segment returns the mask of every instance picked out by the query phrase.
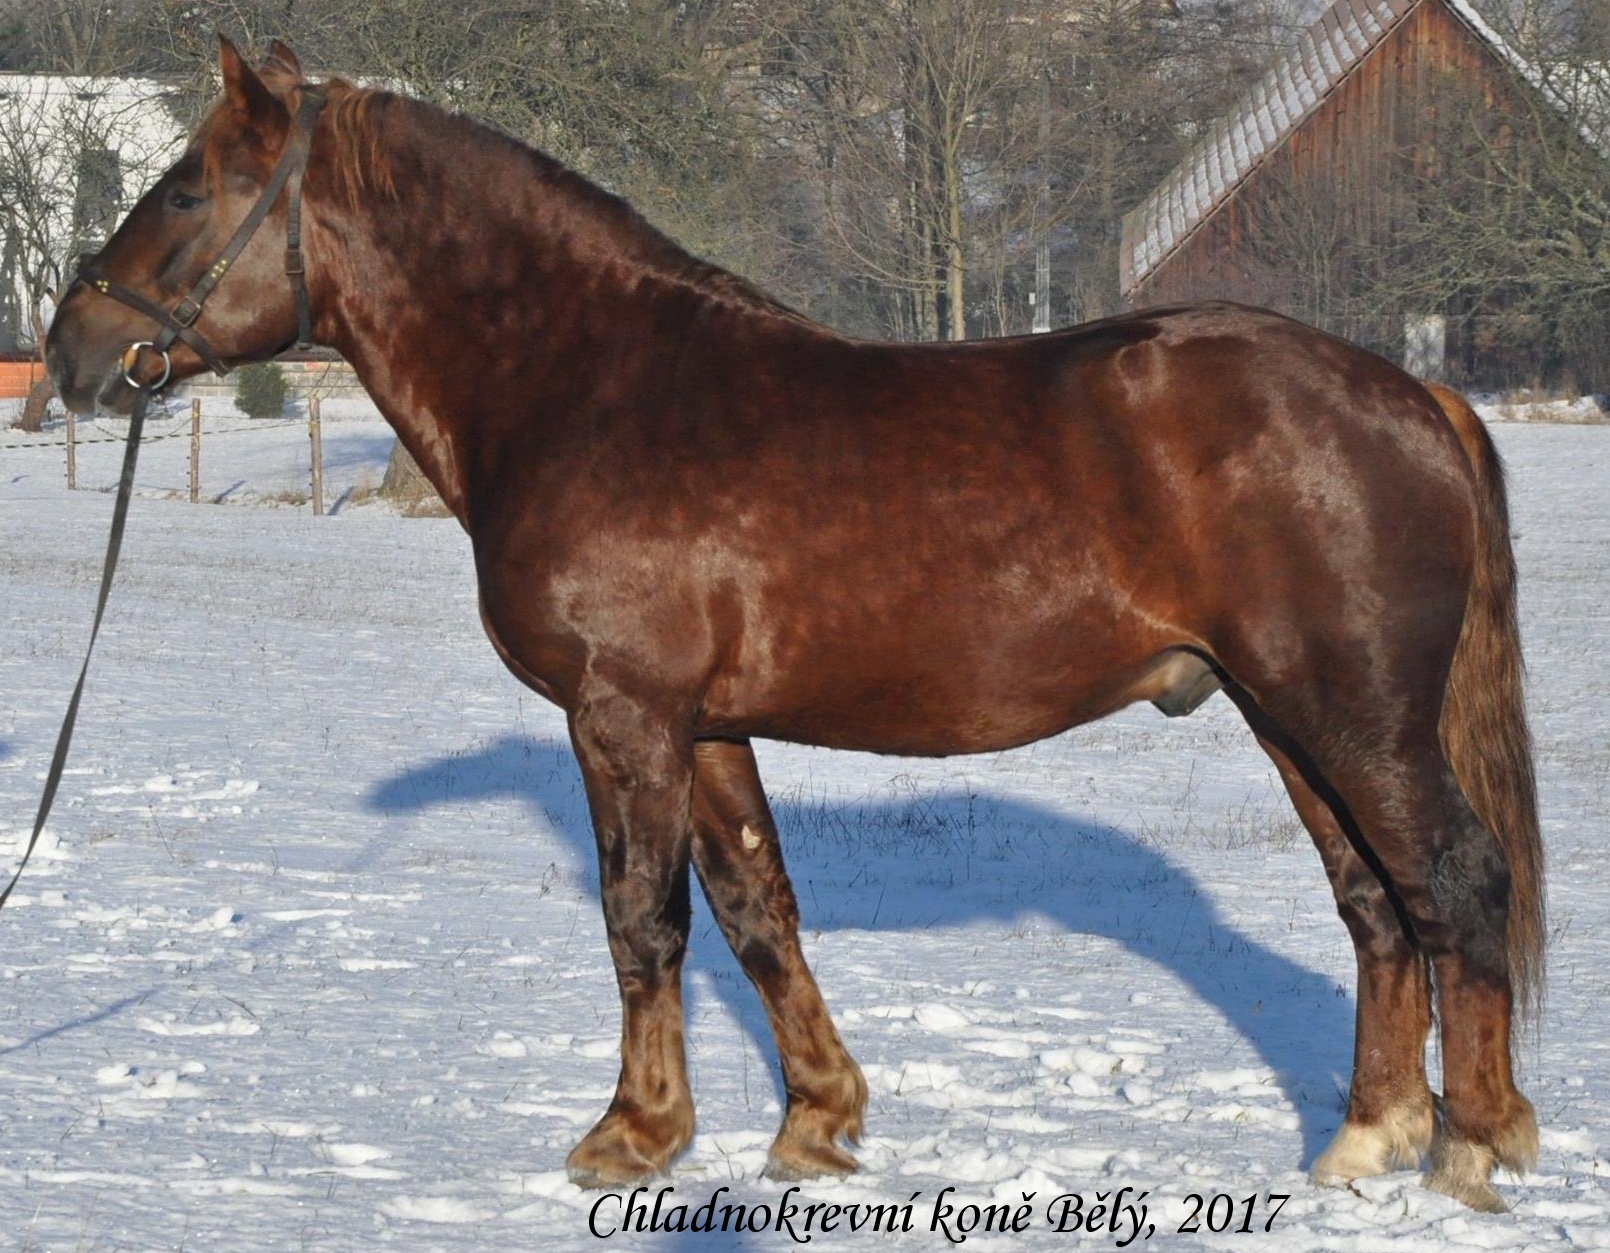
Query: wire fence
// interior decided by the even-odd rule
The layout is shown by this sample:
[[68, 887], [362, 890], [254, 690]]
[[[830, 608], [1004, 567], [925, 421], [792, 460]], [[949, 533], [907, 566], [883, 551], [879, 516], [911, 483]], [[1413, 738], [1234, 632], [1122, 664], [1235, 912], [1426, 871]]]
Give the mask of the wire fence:
[[[278, 420], [250, 420], [250, 425], [208, 428], [204, 433], [207, 438], [264, 432], [275, 429], [304, 425], [311, 419], [290, 418]], [[64, 447], [68, 439], [65, 424], [59, 432], [41, 433], [31, 438], [17, 439], [13, 430], [10, 440], [0, 440], [0, 452], [28, 449], [47, 449]], [[190, 419], [186, 417], [167, 430], [154, 431], [148, 426], [141, 439], [142, 446], [166, 440], [191, 437]], [[124, 444], [125, 436], [80, 436], [75, 433], [71, 441], [80, 447], [99, 444]]]
[[[370, 405], [336, 401], [327, 407], [317, 396], [306, 401], [304, 414], [264, 420], [218, 412], [219, 407], [194, 398], [180, 409], [159, 409], [148, 418], [141, 446], [153, 445], [153, 456], [142, 456], [137, 489], [144, 495], [202, 503], [245, 502], [310, 506], [315, 514], [325, 513], [327, 442], [334, 472], [329, 485], [337, 509], [379, 487], [395, 437]], [[80, 419], [68, 414], [39, 433], [0, 431], [0, 471], [60, 484], [63, 470], [69, 490], [100, 490], [114, 480], [126, 437], [126, 422], [105, 415]], [[175, 445], [188, 440], [188, 453]]]

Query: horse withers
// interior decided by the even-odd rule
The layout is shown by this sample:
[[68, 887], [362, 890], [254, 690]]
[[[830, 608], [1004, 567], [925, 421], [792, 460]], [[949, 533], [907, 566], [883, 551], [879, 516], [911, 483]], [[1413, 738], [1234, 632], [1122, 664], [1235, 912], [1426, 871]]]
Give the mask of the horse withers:
[[[1502, 1208], [1490, 1173], [1534, 1161], [1536, 1124], [1511, 1075], [1511, 1021], [1538, 997], [1542, 972], [1542, 871], [1501, 466], [1483, 427], [1457, 394], [1426, 387], [1372, 353], [1268, 312], [1220, 304], [1145, 311], [1050, 335], [960, 345], [890, 345], [854, 340], [815, 323], [672, 244], [627, 206], [535, 150], [428, 104], [338, 81], [313, 85], [281, 44], [256, 71], [223, 43], [223, 93], [180, 160], [146, 193], [62, 303], [48, 341], [50, 366], [69, 405], [123, 410], [156, 378], [274, 356], [302, 332], [345, 356], [472, 540], [485, 632], [510, 670], [565, 711], [598, 839], [603, 911], [622, 1004], [621, 1066], [614, 1101], [567, 1162], [580, 1185], [630, 1183], [665, 1169], [693, 1134], [680, 987], [693, 869], [772, 1022], [788, 1100], [768, 1170], [787, 1179], [852, 1171], [867, 1091], [800, 952], [797, 909], [750, 744], [755, 737], [889, 753], [939, 755], [999, 750], [1051, 735], [1141, 699], [1182, 714], [1222, 687], [1273, 759], [1319, 852], [1358, 955], [1357, 1044], [1346, 1120], [1313, 1175], [1341, 1182], [1429, 1159], [1428, 1184], [1480, 1209]], [[1445, 1092], [1435, 1103], [1423, 1060], [1436, 997]]]

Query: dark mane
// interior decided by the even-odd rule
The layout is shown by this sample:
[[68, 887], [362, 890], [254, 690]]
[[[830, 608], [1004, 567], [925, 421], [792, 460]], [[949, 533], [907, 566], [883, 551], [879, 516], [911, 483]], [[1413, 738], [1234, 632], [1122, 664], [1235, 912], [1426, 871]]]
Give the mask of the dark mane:
[[351, 207], [366, 198], [394, 199], [397, 194], [395, 156], [413, 137], [451, 149], [455, 163], [485, 165], [485, 185], [529, 188], [532, 194], [565, 214], [565, 232], [579, 247], [593, 246], [643, 265], [664, 280], [698, 290], [712, 299], [803, 322], [811, 320], [732, 272], [696, 256], [654, 226], [630, 204], [544, 152], [492, 126], [423, 101], [386, 90], [361, 88], [339, 78], [328, 83], [330, 113], [337, 145], [333, 163], [338, 192]]

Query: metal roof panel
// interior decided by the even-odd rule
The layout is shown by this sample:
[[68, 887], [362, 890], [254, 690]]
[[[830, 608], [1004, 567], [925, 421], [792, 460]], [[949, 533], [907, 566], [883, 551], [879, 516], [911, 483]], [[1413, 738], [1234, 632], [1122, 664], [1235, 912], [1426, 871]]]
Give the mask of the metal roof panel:
[[[1131, 251], [1121, 265], [1132, 290], [1218, 207], [1269, 153], [1279, 146], [1422, 0], [1336, 0], [1301, 36], [1294, 46], [1198, 144], [1143, 203], [1126, 216], [1125, 229]], [[1469, 8], [1465, 0], [1442, 0], [1461, 13]], [[1497, 39], [1485, 24], [1475, 30], [1485, 38]], [[1513, 59], [1512, 50], [1500, 50]]]

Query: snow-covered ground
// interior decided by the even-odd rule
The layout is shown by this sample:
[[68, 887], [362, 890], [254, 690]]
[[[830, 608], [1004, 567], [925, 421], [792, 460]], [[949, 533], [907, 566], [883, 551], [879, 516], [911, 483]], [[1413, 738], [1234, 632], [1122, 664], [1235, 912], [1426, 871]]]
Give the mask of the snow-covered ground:
[[[620, 1223], [620, 1203], [570, 1186], [562, 1159], [607, 1103], [615, 1077], [617, 1014], [579, 777], [556, 712], [507, 676], [480, 634], [467, 543], [453, 521], [399, 519], [383, 508], [191, 507], [185, 492], [188, 418], [154, 419], [140, 491], [57, 817], [0, 924], [0, 1248], [25, 1250], [588, 1249]], [[1399, 1173], [1346, 1191], [1312, 1189], [1301, 1172], [1338, 1124], [1351, 1056], [1353, 959], [1317, 861], [1264, 759], [1222, 697], [1182, 722], [1143, 707], [1012, 753], [928, 763], [765, 745], [759, 748], [805, 919], [805, 949], [872, 1090], [860, 1175], [788, 1189], [758, 1176], [780, 1115], [780, 1078], [760, 1007], [700, 904], [688, 964], [689, 1062], [701, 1122], [664, 1205], [740, 1204], [769, 1234], [654, 1237], [655, 1247], [792, 1247], [777, 1213], [814, 1203], [885, 1205], [910, 1235], [850, 1229], [849, 1210], [812, 1247], [940, 1247], [935, 1207], [960, 1237], [975, 1206], [1031, 1207], [1020, 1232], [968, 1235], [968, 1248], [1115, 1247], [1128, 1220], [1079, 1237], [1053, 1231], [1056, 1197], [1148, 1192], [1149, 1247], [1390, 1250], [1610, 1248], [1610, 879], [1603, 868], [1610, 806], [1610, 427], [1515, 424], [1498, 431], [1512, 471], [1551, 881], [1551, 996], [1523, 1076], [1543, 1127], [1539, 1172], [1501, 1186], [1515, 1213], [1477, 1216]], [[61, 441], [0, 431], [0, 848], [20, 845], [80, 656], [112, 501], [107, 491], [65, 491]], [[264, 504], [306, 491], [306, 424], [252, 424], [217, 412], [202, 447], [203, 496]], [[378, 480], [391, 437], [375, 420], [352, 412], [325, 419], [327, 499]], [[82, 486], [110, 486], [120, 448], [88, 443], [78, 450]], [[1197, 1234], [1179, 1233], [1191, 1196], [1233, 1198], [1234, 1214], [1203, 1206]]]
[[[204, 401], [199, 452], [198, 499], [209, 503], [311, 508], [311, 444], [306, 406], [297, 404], [280, 420], [256, 420], [245, 417], [226, 399]], [[394, 435], [368, 401], [326, 399], [321, 404], [321, 435], [325, 509], [336, 514], [347, 507], [371, 507], [373, 492], [380, 486]], [[188, 500], [191, 450], [191, 410], [188, 402], [173, 401], [148, 413], [140, 454], [140, 494]], [[65, 486], [67, 459], [66, 426], [58, 415], [37, 435], [4, 428], [19, 405], [0, 400], [0, 478], [25, 473]], [[114, 490], [121, 472], [127, 419], [99, 417], [76, 423], [76, 471], [79, 490]]]

